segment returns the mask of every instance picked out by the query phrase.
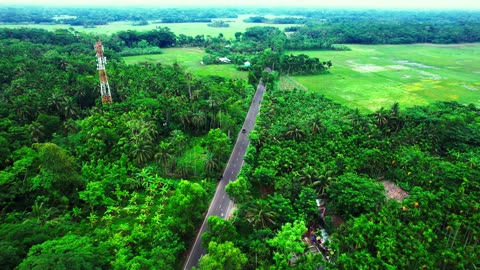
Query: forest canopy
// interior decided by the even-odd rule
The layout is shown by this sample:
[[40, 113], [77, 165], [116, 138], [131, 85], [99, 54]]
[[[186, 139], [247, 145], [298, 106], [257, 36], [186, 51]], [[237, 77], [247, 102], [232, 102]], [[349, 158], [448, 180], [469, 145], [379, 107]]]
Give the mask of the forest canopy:
[[[255, 24], [229, 39], [222, 34], [216, 36], [175, 34], [168, 26], [142, 31], [130, 30], [107, 34], [84, 33], [72, 27], [50, 31], [32, 28], [0, 28], [0, 225], [0, 264], [6, 269], [179, 269], [201, 224], [252, 100], [255, 87], [262, 81], [267, 90], [255, 128], [247, 135], [250, 141], [240, 176], [225, 189], [237, 208], [230, 220], [212, 216], [207, 220], [208, 230], [201, 238], [207, 254], [199, 261], [199, 269], [315, 269], [322, 267], [329, 269], [474, 269], [479, 267], [480, 111], [476, 106], [447, 101], [407, 108], [396, 102], [374, 112], [364, 114], [309, 91], [282, 88], [279, 77], [293, 75], [330, 74], [334, 62], [301, 54], [285, 54], [285, 50], [349, 50], [342, 43], [378, 44], [423, 42], [442, 43], [476, 42], [480, 40], [480, 13], [461, 11], [450, 12], [269, 9], [210, 9], [141, 9], [137, 10], [0, 7], [0, 21], [4, 23], [99, 25], [121, 20], [131, 20], [142, 24], [157, 21], [168, 23], [198, 22], [211, 23], [219, 18], [235, 18], [244, 11], [288, 15], [283, 19], [268, 21], [262, 16], [250, 18], [251, 23], [303, 23], [285, 29]], [[205, 51], [204, 59], [220, 65], [219, 58], [227, 59], [248, 73], [248, 80], [231, 79], [219, 76], [199, 76], [180, 64], [146, 63], [127, 65], [121, 56], [160, 53], [166, 47], [192, 46]], [[104, 44], [114, 103], [101, 104], [93, 43], [99, 40]], [[397, 200], [388, 198], [384, 188], [387, 183], [402, 189], [404, 196]]]

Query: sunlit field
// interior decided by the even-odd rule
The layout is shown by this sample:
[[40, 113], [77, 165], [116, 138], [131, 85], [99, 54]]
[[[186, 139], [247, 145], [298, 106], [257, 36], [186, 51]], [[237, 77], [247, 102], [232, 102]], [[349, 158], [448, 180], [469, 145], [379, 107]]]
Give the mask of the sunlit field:
[[194, 48], [171, 48], [162, 50], [163, 54], [153, 55], [144, 55], [124, 57], [124, 61], [128, 64], [151, 63], [161, 63], [167, 65], [171, 65], [174, 63], [178, 63], [188, 71], [198, 76], [203, 76], [214, 75], [229, 78], [246, 79], [248, 75], [247, 72], [241, 72], [236, 70], [236, 66], [231, 64], [225, 65], [204, 65], [201, 63], [203, 56], [207, 54], [202, 49]]
[[353, 51], [329, 51], [287, 52], [295, 54], [304, 53], [314, 57], [318, 57], [321, 61], [332, 60], [333, 64], [330, 74], [326, 75], [306, 76], [293, 76], [294, 80], [310, 90], [315, 91], [352, 108], [358, 108], [365, 112], [373, 111], [383, 107], [390, 107], [393, 102], [398, 101], [402, 107], [417, 105], [425, 105], [435, 101], [457, 101], [464, 104], [474, 104], [480, 108], [480, 44], [464, 44], [446, 45], [417, 44], [413, 45], [349, 45]]
[[[171, 29], [171, 31], [177, 35], [182, 34], [189, 36], [203, 35], [218, 36], [221, 32], [225, 38], [234, 38], [235, 32], [244, 32], [247, 28], [255, 26], [272, 26], [277, 27], [282, 30], [286, 27], [293, 25], [289, 24], [274, 24], [246, 23], [242, 21], [251, 15], [239, 15], [239, 18], [230, 18], [220, 19], [229, 23], [231, 27], [225, 28], [220, 28], [208, 27], [206, 23], [156, 23], [150, 22], [150, 25], [140, 26], [133, 26], [131, 22], [126, 21], [118, 22], [114, 22], [107, 25], [101, 25], [94, 28], [85, 28], [81, 26], [75, 26], [73, 27], [76, 31], [102, 34], [112, 34], [119, 31], [132, 30], [143, 31], [155, 29], [157, 27], [167, 27]], [[0, 24], [0, 27], [17, 28], [23, 27], [34, 28], [40, 28], [50, 30], [52, 31], [56, 29], [68, 29], [73, 26], [60, 24], [56, 25], [28, 24], [18, 24], [14, 25], [4, 24]]]

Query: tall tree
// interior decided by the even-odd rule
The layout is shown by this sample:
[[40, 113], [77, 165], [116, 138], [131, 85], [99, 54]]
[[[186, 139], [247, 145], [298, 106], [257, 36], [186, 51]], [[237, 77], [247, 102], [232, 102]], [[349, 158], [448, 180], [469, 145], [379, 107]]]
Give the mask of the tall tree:
[[233, 243], [228, 241], [223, 243], [217, 243], [212, 241], [209, 245], [206, 255], [201, 258], [199, 262], [199, 270], [217, 269], [224, 270], [239, 270], [244, 269], [244, 267], [247, 262], [247, 257], [243, 254], [239, 248], [235, 247]]

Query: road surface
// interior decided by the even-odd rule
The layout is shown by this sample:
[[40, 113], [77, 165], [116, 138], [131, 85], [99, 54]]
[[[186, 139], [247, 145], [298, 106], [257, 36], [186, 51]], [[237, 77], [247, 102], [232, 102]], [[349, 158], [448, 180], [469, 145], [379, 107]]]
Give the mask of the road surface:
[[[218, 185], [214, 196], [210, 204], [207, 214], [197, 235], [194, 243], [190, 251], [183, 269], [188, 270], [198, 266], [199, 259], [205, 254], [205, 250], [201, 246], [201, 236], [206, 230], [207, 225], [206, 222], [209, 216], [218, 216], [226, 219], [232, 210], [233, 203], [225, 192], [225, 188], [228, 183], [235, 180], [243, 164], [243, 158], [246, 152], [247, 147], [249, 143], [247, 136], [254, 126], [260, 107], [260, 103], [265, 92], [265, 87], [261, 82], [258, 86], [245, 120], [242, 129], [238, 135], [235, 145], [223, 174], [223, 178]], [[245, 132], [242, 131], [244, 128]]]

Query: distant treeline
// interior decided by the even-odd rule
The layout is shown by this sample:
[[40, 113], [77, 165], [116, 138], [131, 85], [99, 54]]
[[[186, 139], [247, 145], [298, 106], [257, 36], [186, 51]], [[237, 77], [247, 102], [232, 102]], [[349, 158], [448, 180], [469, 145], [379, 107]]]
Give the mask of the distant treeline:
[[252, 16], [248, 18], [243, 20], [244, 22], [251, 23], [259, 23], [280, 24], [303, 24], [307, 22], [308, 20], [307, 18], [299, 17], [281, 17], [267, 18], [263, 16]]
[[296, 49], [318, 49], [322, 48], [324, 43], [359, 44], [399, 44], [422, 43], [455, 43], [476, 42], [480, 41], [480, 17], [477, 21], [467, 22], [463, 21], [451, 22], [404, 22], [400, 23], [394, 22], [350, 21], [331, 23], [322, 23], [316, 22], [310, 23], [302, 27], [290, 27], [285, 30], [291, 33], [287, 44], [287, 48]]
[[[237, 18], [239, 14], [259, 14], [248, 18], [243, 21], [253, 23], [298, 24], [285, 28], [288, 38], [285, 45], [287, 49], [305, 50], [320, 49], [335, 49], [331, 44], [398, 44], [421, 43], [453, 43], [480, 42], [480, 12], [466, 11], [403, 11], [381, 10], [340, 10], [290, 9], [274, 8], [270, 9], [244, 8], [149, 8], [110, 9], [102, 8], [74, 8], [8, 7], [0, 7], [0, 23], [69, 24], [75, 26], [93, 27], [116, 21], [134, 21], [133, 25], [144, 25], [151, 21], [165, 23], [203, 22], [215, 27], [228, 25], [217, 25], [218, 18]], [[279, 17], [268, 18], [260, 14], [274, 14]], [[135, 42], [144, 39], [153, 45], [148, 38], [141, 38]], [[131, 38], [127, 38], [126, 43], [131, 44]]]
[[219, 8], [203, 8], [189, 9], [167, 8], [111, 8], [99, 7], [95, 8], [89, 7], [82, 8], [52, 7], [45, 8], [43, 7], [25, 7], [19, 6], [17, 7], [0, 7], [0, 23], [23, 23], [46, 24], [68, 24], [73, 26], [86, 25], [102, 25], [117, 21], [136, 21], [153, 20], [165, 23], [202, 22], [210, 22], [214, 19], [221, 18], [237, 18], [238, 11], [233, 9]]

